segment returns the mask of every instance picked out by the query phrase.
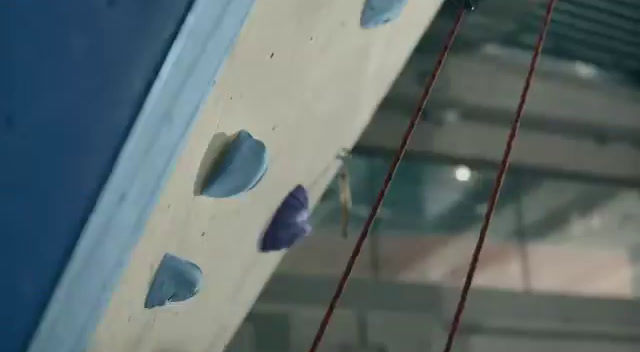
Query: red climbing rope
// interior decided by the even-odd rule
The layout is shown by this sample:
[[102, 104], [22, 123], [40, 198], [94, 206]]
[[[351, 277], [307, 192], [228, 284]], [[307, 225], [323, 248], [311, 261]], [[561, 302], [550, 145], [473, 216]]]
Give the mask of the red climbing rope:
[[[510, 161], [510, 157], [517, 134], [528, 94], [550, 22], [554, 6], [557, 0], [549, 0], [544, 19], [543, 27], [538, 37], [527, 75], [513, 122], [507, 140], [502, 159], [485, 214], [484, 219], [478, 239], [472, 255], [471, 259], [443, 352], [451, 352], [456, 334], [467, 299], [487, 233], [499, 195]], [[465, 13], [465, 9], [461, 8], [450, 32], [446, 43], [439, 57], [432, 74], [420, 98], [418, 106], [411, 120], [388, 172], [381, 189], [348, 261], [344, 271], [315, 336], [309, 352], [315, 352], [319, 346], [338, 302], [342, 294], [363, 245], [368, 235], [401, 160], [406, 151], [408, 143], [418, 123], [435, 82], [458, 31]]]
[[471, 286], [490, 223], [498, 200], [500, 191], [510, 162], [510, 157], [517, 135], [524, 108], [537, 64], [546, 36], [547, 31], [550, 25], [553, 9], [557, 0], [549, 0], [544, 19], [542, 28], [538, 36], [524, 85], [517, 108], [515, 117], [512, 123], [499, 169], [495, 179], [494, 187], [490, 196], [484, 219], [476, 245], [474, 249], [464, 283], [451, 325], [443, 352], [450, 352], [453, 346], [454, 341], [466, 303], [468, 294]]
[[405, 153], [409, 142], [414, 131], [424, 111], [426, 103], [428, 99], [452, 44], [456, 36], [464, 17], [465, 11], [464, 7], [461, 7], [458, 13], [453, 26], [450, 32], [446, 43], [439, 56], [434, 69], [426, 85], [420, 98], [419, 103], [412, 117], [408, 127], [404, 135], [399, 148], [392, 162], [381, 189], [360, 234], [333, 296], [329, 304], [309, 350], [309, 352], [315, 352], [319, 346], [338, 302], [343, 292], [362, 247], [368, 235], [401, 160]]

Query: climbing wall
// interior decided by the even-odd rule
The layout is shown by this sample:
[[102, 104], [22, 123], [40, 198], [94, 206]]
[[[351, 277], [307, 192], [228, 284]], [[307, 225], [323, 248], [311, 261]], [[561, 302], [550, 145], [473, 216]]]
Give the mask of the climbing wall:
[[[214, 88], [192, 129], [171, 176], [104, 316], [92, 339], [91, 351], [176, 351], [222, 351], [249, 309], [282, 256], [283, 252], [262, 253], [257, 249], [260, 237], [283, 198], [299, 183], [307, 187], [313, 205], [340, 164], [337, 157], [341, 150], [351, 148], [440, 5], [440, 1], [411, 0], [398, 19], [376, 28], [362, 29], [359, 23], [364, 1], [324, 0], [273, 0], [257, 2]], [[205, 174], [232, 135], [243, 129], [267, 145], [268, 170], [254, 189], [235, 197], [220, 199], [199, 195]], [[173, 254], [197, 264], [203, 272], [198, 295], [180, 304], [144, 309], [145, 297], [156, 270], [165, 253]]]

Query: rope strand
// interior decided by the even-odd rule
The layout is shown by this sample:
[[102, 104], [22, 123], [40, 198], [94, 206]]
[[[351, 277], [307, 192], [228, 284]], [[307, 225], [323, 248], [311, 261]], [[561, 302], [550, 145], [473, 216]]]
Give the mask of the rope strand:
[[486, 237], [488, 230], [499, 196], [500, 191], [510, 162], [510, 158], [514, 143], [516, 139], [521, 119], [524, 109], [537, 64], [546, 36], [547, 31], [550, 25], [553, 9], [557, 0], [549, 0], [546, 11], [543, 26], [537, 40], [516, 112], [507, 140], [501, 163], [498, 172], [485, 214], [484, 219], [476, 245], [474, 249], [461, 293], [451, 325], [443, 352], [450, 352], [453, 346], [454, 341], [467, 300], [468, 295], [475, 273], [479, 259]]
[[334, 294], [328, 306], [309, 350], [309, 352], [315, 352], [320, 344], [336, 307], [347, 283], [353, 268], [361, 251], [363, 245], [369, 233], [402, 158], [406, 152], [408, 144], [424, 110], [432, 89], [453, 42], [457, 34], [465, 14], [465, 10], [462, 6], [458, 13], [445, 45], [442, 50], [439, 56], [434, 69], [422, 93], [417, 107], [412, 117], [386, 176], [383, 185], [378, 194], [376, 201], [372, 207], [367, 219], [359, 236], [341, 277]]

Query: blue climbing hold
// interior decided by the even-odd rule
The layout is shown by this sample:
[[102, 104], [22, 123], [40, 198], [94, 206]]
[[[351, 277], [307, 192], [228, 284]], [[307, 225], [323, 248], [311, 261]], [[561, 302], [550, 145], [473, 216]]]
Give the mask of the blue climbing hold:
[[398, 18], [402, 12], [408, 1], [409, 0], [367, 0], [365, 4], [362, 12], [360, 24], [362, 28], [374, 28], [392, 21]]
[[171, 303], [184, 301], [194, 296], [199, 290], [200, 284], [202, 277], [202, 271], [197, 265], [189, 261], [167, 253], [164, 256], [156, 272], [145, 301], [144, 307], [148, 309], [161, 306]]
[[309, 224], [309, 202], [306, 189], [302, 186], [298, 185], [288, 194], [279, 207], [264, 234], [260, 244], [260, 250], [264, 252], [275, 251], [291, 247], [296, 241], [310, 232], [311, 228]]
[[220, 162], [215, 165], [202, 191], [202, 194], [214, 198], [222, 198], [231, 197], [250, 190], [257, 185], [264, 175], [267, 169], [267, 156], [265, 144], [261, 141], [256, 139], [247, 131], [241, 130], [225, 150]]

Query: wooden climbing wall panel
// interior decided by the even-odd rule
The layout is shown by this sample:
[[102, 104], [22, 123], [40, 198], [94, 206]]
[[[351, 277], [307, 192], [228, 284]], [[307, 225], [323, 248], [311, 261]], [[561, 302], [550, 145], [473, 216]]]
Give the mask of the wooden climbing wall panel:
[[[284, 252], [264, 254], [257, 251], [259, 237], [279, 203], [296, 184], [304, 184], [309, 190], [313, 204], [319, 197], [339, 166], [336, 156], [342, 149], [352, 147], [438, 9], [441, 1], [410, 1], [400, 18], [379, 28], [363, 30], [359, 25], [363, 1], [325, 0], [274, 0], [257, 2], [211, 94], [207, 99], [179, 157], [174, 171], [157, 203], [139, 243], [102, 320], [92, 339], [90, 351], [154, 352], [169, 351], [222, 351], [250, 308]], [[227, 199], [215, 199], [194, 195], [194, 187], [200, 168], [218, 149], [214, 135], [232, 134], [243, 128], [266, 144], [269, 157], [268, 171], [256, 188], [238, 197]], [[179, 305], [147, 310], [142, 306], [156, 267], [167, 251], [199, 264], [204, 274], [201, 290], [194, 298]]]

